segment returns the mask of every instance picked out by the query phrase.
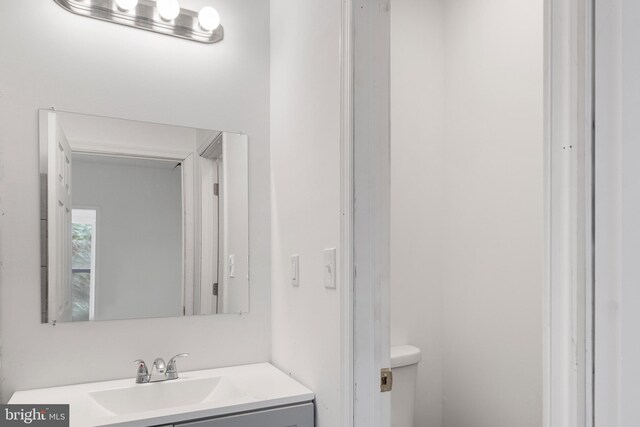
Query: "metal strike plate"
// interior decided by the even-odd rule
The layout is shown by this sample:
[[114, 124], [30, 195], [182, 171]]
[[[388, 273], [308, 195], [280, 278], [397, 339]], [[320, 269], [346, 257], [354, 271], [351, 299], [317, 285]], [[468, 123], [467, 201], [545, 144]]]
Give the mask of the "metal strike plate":
[[383, 392], [388, 392], [392, 390], [393, 382], [393, 374], [390, 368], [384, 368], [381, 370], [380, 387], [380, 391]]

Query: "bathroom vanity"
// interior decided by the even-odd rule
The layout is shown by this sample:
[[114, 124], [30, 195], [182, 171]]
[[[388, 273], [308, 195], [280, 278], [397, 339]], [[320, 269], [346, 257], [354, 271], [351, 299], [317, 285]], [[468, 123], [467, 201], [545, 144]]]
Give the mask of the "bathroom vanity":
[[[39, 110], [41, 215], [41, 322], [55, 326], [101, 321], [239, 314], [238, 324], [250, 316], [249, 161], [250, 148], [247, 134], [49, 110]], [[180, 354], [166, 362], [159, 357], [149, 365], [138, 359], [128, 379], [15, 392], [9, 403], [30, 405], [69, 404], [70, 426], [133, 426], [266, 427], [314, 427], [314, 393], [268, 363], [178, 373], [175, 358], [187, 354]], [[138, 348], [126, 357], [132, 360], [143, 352]]]
[[306, 404], [296, 405], [251, 412], [243, 414], [233, 415], [175, 424], [172, 426], [197, 427], [313, 427], [313, 416], [314, 412], [312, 403], [304, 403]]
[[235, 427], [314, 427], [314, 393], [268, 363], [248, 365], [180, 373], [179, 379], [155, 383], [135, 384], [135, 378], [15, 392], [9, 403], [14, 404], [70, 404], [70, 427], [104, 426], [134, 426]]

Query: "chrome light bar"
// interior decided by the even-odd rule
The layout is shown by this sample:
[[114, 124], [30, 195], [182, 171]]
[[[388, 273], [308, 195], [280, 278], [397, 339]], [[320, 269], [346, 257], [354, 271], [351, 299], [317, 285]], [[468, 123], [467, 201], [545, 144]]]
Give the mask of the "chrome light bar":
[[156, 2], [149, 0], [139, 0], [135, 7], [126, 11], [119, 8], [115, 0], [53, 0], [66, 10], [75, 14], [118, 24], [132, 27], [203, 43], [215, 43], [224, 39], [224, 30], [221, 24], [212, 31], [207, 31], [200, 26], [197, 12], [180, 8], [179, 16], [170, 21], [164, 20], [160, 15], [156, 6]]

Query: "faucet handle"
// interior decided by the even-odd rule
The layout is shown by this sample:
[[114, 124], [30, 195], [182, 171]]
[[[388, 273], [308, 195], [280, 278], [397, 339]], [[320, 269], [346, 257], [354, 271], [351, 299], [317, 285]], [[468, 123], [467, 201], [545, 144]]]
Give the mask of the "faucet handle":
[[147, 372], [147, 367], [145, 362], [141, 359], [138, 359], [133, 362], [134, 364], [138, 365], [138, 371], [140, 372], [142, 371]]
[[136, 383], [145, 383], [149, 381], [148, 369], [147, 368], [146, 364], [143, 360], [139, 359], [134, 361], [135, 364], [138, 365], [137, 373], [136, 378]]
[[181, 357], [185, 357], [189, 356], [189, 353], [181, 353], [172, 357], [169, 361], [167, 365], [166, 375], [174, 379], [178, 377], [176, 362], [177, 358]]

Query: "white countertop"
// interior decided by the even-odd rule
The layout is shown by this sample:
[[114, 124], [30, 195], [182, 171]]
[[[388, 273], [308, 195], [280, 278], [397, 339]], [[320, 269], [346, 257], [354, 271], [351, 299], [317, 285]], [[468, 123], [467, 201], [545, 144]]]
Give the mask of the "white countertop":
[[[70, 404], [70, 426], [75, 427], [104, 426], [112, 425], [125, 426], [144, 426], [170, 424], [195, 419], [212, 417], [241, 412], [257, 410], [270, 407], [288, 405], [312, 401], [314, 397], [313, 392], [268, 363], [255, 364], [187, 372], [180, 372], [180, 378], [159, 383], [135, 384], [135, 378], [23, 391], [14, 392], [9, 404]], [[186, 383], [191, 380], [210, 377], [223, 377], [235, 386], [241, 393], [225, 399], [202, 403], [190, 404], [127, 414], [115, 414], [107, 410], [91, 397], [91, 393], [135, 387], [155, 387], [161, 384], [181, 381]]]

